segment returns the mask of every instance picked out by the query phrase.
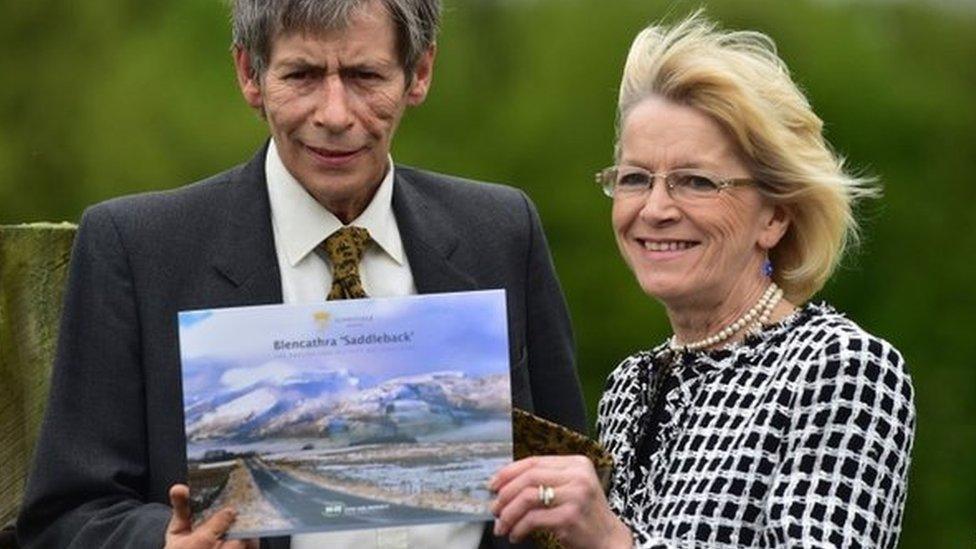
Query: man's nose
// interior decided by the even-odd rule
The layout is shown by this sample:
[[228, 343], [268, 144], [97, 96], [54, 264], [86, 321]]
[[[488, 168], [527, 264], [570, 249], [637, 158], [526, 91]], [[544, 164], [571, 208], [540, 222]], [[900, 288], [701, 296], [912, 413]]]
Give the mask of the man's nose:
[[324, 128], [333, 133], [339, 133], [349, 129], [353, 122], [353, 117], [351, 113], [347, 87], [339, 74], [332, 74], [325, 77], [319, 96], [314, 118], [315, 125]]

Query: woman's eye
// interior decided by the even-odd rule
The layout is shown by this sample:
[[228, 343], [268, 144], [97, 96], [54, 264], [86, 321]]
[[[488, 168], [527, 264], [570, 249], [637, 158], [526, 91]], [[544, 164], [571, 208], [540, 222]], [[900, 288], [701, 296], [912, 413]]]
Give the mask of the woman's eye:
[[684, 175], [677, 180], [679, 185], [693, 190], [704, 191], [715, 191], [719, 186], [711, 179], [705, 176], [699, 175]]
[[636, 172], [632, 173], [619, 174], [617, 181], [617, 186], [628, 187], [646, 187], [648, 184], [648, 178], [643, 174]]

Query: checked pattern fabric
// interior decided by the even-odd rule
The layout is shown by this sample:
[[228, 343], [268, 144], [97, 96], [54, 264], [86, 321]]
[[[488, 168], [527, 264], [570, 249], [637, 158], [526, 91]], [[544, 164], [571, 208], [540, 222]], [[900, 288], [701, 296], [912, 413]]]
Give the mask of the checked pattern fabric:
[[[869, 334], [827, 304], [809, 304], [786, 319], [728, 349], [689, 353], [669, 358], [666, 344], [628, 357], [611, 374], [598, 408], [598, 436], [616, 462], [608, 501], [611, 507], [632, 530], [636, 547], [722, 548], [743, 547], [896, 547], [902, 523], [915, 421], [912, 384], [900, 353], [887, 342]], [[660, 395], [664, 402], [658, 430], [649, 429], [647, 418], [651, 387], [674, 387]], [[651, 451], [643, 454], [635, 448], [646, 430], [656, 439]], [[664, 368], [670, 362], [671, 383], [653, 384], [654, 374]]]
[[328, 237], [320, 246], [327, 256], [332, 267], [333, 282], [327, 300], [364, 298], [368, 297], [363, 287], [359, 271], [359, 265], [366, 247], [372, 240], [367, 229], [359, 227], [347, 226], [338, 230]]

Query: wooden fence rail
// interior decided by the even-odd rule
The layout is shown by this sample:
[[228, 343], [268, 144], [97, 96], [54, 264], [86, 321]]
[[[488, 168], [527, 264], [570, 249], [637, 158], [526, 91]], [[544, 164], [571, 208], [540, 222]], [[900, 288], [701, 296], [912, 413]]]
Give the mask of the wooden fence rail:
[[76, 227], [71, 224], [44, 224], [0, 226], [0, 527], [9, 527], [16, 517], [47, 397], [51, 366], [58, 333], [62, 296]]

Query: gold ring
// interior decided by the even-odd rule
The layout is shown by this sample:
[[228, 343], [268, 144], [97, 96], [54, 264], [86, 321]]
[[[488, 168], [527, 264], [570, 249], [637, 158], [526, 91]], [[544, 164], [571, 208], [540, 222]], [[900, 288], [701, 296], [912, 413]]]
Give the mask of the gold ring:
[[539, 500], [543, 505], [545, 507], [551, 507], [555, 497], [555, 492], [553, 487], [539, 484]]

